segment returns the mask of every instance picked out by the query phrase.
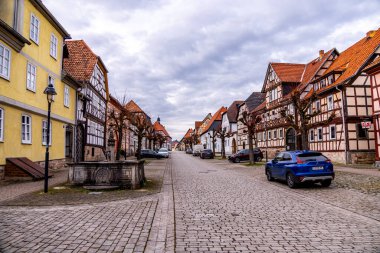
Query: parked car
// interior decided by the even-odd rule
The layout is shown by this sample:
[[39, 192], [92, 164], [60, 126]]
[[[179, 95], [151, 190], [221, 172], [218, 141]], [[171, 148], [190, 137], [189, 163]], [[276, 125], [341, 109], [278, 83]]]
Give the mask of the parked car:
[[139, 157], [144, 158], [153, 158], [160, 159], [165, 157], [163, 155], [158, 153], [155, 151], [148, 149], [142, 149], [141, 152], [141, 156]]
[[275, 179], [285, 180], [290, 188], [296, 188], [299, 184], [308, 182], [319, 183], [324, 187], [329, 187], [335, 176], [333, 165], [329, 159], [320, 152], [310, 151], [287, 151], [278, 153], [274, 159], [266, 164], [265, 172], [268, 180], [272, 181]]
[[206, 149], [202, 150], [200, 154], [200, 158], [203, 159], [208, 158], [213, 159], [214, 157], [213, 151], [210, 149]]
[[187, 149], [186, 150], [186, 154], [192, 154], [193, 152], [194, 151], [190, 148], [189, 148]]
[[204, 149], [203, 145], [194, 145], [193, 152], [193, 156], [200, 156], [200, 154]]
[[[245, 161], [249, 160], [249, 149], [244, 149], [228, 157], [228, 160], [235, 163], [239, 163], [241, 161]], [[254, 160], [258, 162], [262, 160], [263, 159], [263, 155], [262, 151], [258, 148], [254, 148], [253, 151], [254, 156]]]
[[160, 148], [158, 152], [159, 155], [160, 153], [163, 157], [168, 158], [169, 158], [169, 152], [167, 148]]

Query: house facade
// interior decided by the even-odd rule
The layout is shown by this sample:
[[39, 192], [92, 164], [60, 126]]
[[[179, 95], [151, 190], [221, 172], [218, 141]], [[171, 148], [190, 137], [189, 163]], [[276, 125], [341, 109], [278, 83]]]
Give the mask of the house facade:
[[212, 117], [208, 122], [208, 123], [204, 129], [200, 136], [201, 144], [207, 149], [213, 149], [213, 143], [212, 145], [213, 138], [212, 138], [214, 135], [215, 145], [215, 152], [220, 154], [221, 150], [221, 142], [220, 138], [216, 137], [216, 132], [221, 128], [222, 120], [222, 114], [227, 111], [227, 107], [221, 107]]
[[108, 80], [107, 75], [108, 71], [100, 57], [95, 54], [83, 40], [66, 40], [65, 45], [68, 55], [64, 60], [63, 65], [64, 71], [83, 86], [78, 90], [77, 103], [76, 145], [75, 156], [75, 161], [96, 161], [105, 160], [106, 136], [107, 109], [108, 93]]
[[43, 93], [48, 84], [53, 84], [57, 93], [51, 107], [52, 112], [51, 116], [50, 151], [51, 167], [58, 167], [64, 164], [66, 160], [66, 135], [70, 135], [71, 141], [73, 137], [67, 130], [75, 126], [76, 98], [76, 87], [63, 83], [62, 68], [62, 63], [64, 55], [63, 43], [66, 38], [71, 38], [68, 33], [44, 5], [40, 0], [20, 0], [16, 1], [0, 1], [0, 8], [0, 113], [0, 178], [7, 158], [12, 157], [26, 157], [35, 162], [43, 164], [45, 157], [45, 148], [47, 144], [47, 112], [48, 104], [46, 94]]
[[156, 143], [155, 149], [164, 148], [168, 148], [166, 149], [171, 150], [171, 141], [172, 139], [164, 126], [161, 124], [160, 117], [158, 117], [156, 122], [153, 125], [153, 127], [155, 131], [155, 133], [161, 135], [161, 137], [163, 137], [162, 143]]
[[232, 154], [237, 152], [237, 138], [238, 140], [237, 132], [238, 128], [237, 127], [238, 123], [237, 122], [238, 111], [240, 106], [243, 102], [244, 101], [235, 101], [228, 107], [227, 111], [222, 114], [222, 129], [224, 129], [226, 133], [230, 133], [230, 136], [225, 139], [225, 153], [228, 154]]

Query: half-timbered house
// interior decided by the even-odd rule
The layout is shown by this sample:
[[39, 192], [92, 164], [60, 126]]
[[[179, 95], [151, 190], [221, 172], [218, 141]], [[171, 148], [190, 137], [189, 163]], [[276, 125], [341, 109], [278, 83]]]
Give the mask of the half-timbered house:
[[[373, 162], [375, 155], [375, 143], [374, 128], [364, 128], [361, 122], [372, 122], [372, 102], [370, 80], [368, 76], [363, 70], [374, 57], [377, 50], [380, 44], [380, 31], [369, 31], [366, 36], [339, 54], [333, 61], [322, 76], [315, 79], [308, 85], [310, 90], [306, 97], [313, 92], [317, 93], [318, 99], [310, 110], [315, 110], [319, 101], [321, 113], [312, 119], [315, 124], [315, 128], [309, 130], [309, 145], [311, 149], [323, 152], [333, 160], [348, 163], [352, 163]], [[334, 111], [336, 116], [333, 121], [326, 125], [319, 125], [317, 124], [327, 118]]]
[[222, 118], [222, 129], [227, 133], [229, 133], [229, 138], [228, 136], [225, 140], [225, 153], [228, 154], [232, 154], [237, 152], [237, 122], [238, 110], [239, 106], [244, 102], [242, 101], [234, 101], [228, 108], [226, 112], [223, 113]]
[[204, 129], [200, 136], [201, 142], [204, 146], [205, 148], [209, 149], [213, 149], [213, 144], [212, 142], [214, 139], [215, 143], [215, 152], [217, 153], [221, 152], [221, 143], [220, 138], [216, 138], [216, 131], [218, 131], [221, 127], [222, 118], [222, 114], [227, 111], [227, 108], [222, 106], [213, 116], [209, 121], [207, 125]]
[[153, 125], [153, 127], [156, 133], [157, 134], [161, 135], [163, 138], [163, 142], [161, 143], [157, 143], [157, 146], [154, 148], [157, 149], [162, 148], [166, 148], [169, 150], [171, 150], [171, 141], [172, 139], [164, 126], [161, 124], [160, 117], [158, 117], [156, 122]]
[[252, 93], [244, 102], [239, 105], [237, 115], [237, 134], [238, 150], [247, 149], [248, 147], [248, 139], [247, 128], [240, 120], [241, 117], [242, 119], [243, 112], [251, 112], [261, 104], [262, 104], [265, 99], [265, 94], [261, 92], [252, 92]]
[[296, 109], [292, 103], [291, 99], [292, 93], [295, 89], [307, 89], [309, 82], [320, 76], [329, 66], [337, 53], [335, 48], [325, 53], [323, 50], [319, 51], [319, 56], [306, 64], [284, 63], [269, 63], [262, 90], [265, 95], [265, 107], [261, 106], [254, 111], [255, 115], [261, 118], [261, 122], [257, 127], [257, 144], [259, 148], [264, 148], [269, 157], [273, 157], [279, 150], [292, 150], [299, 149], [300, 143], [296, 130], [291, 125], [280, 113], [286, 107], [287, 113], [295, 115], [295, 121], [298, 120]]
[[[372, 100], [373, 126], [375, 138], [375, 163], [376, 167], [380, 167], [380, 50], [378, 47], [376, 51], [377, 58], [366, 67], [365, 71], [370, 77], [371, 88]], [[364, 127], [368, 127], [368, 128], [372, 127], [371, 124], [363, 123]]]
[[63, 67], [65, 71], [84, 87], [78, 90], [77, 109], [76, 142], [75, 159], [78, 161], [96, 161], [105, 159], [105, 150], [106, 118], [108, 94], [108, 88], [107, 69], [100, 57], [95, 54], [83, 40], [66, 40], [65, 45], [69, 56], [64, 59]]

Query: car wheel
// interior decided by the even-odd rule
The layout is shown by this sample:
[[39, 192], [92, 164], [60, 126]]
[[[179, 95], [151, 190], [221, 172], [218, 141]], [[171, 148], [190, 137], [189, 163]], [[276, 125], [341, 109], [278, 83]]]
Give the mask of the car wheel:
[[297, 184], [296, 185], [296, 180], [295, 176], [291, 173], [289, 172], [286, 177], [287, 185], [291, 188], [296, 188]]
[[270, 169], [267, 169], [266, 172], [266, 176], [268, 181], [274, 181], [274, 177], [273, 179]]
[[331, 179], [327, 179], [329, 180], [325, 180], [321, 182], [322, 187], [329, 187], [331, 185], [332, 181]]
[[256, 160], [257, 162], [261, 162], [262, 158], [261, 157], [257, 157]]
[[235, 162], [238, 163], [240, 163], [240, 159], [239, 158], [235, 158]]

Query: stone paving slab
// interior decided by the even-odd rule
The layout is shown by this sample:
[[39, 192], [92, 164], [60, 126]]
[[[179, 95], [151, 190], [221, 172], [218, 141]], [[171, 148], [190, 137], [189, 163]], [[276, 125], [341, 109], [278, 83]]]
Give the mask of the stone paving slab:
[[[356, 252], [374, 253], [380, 252], [380, 222], [372, 217], [360, 215], [362, 206], [357, 204], [355, 212], [348, 210], [346, 205], [339, 206], [340, 198], [351, 198], [358, 199], [364, 195], [343, 189], [300, 189], [294, 190], [286, 189], [287, 185], [277, 182], [269, 182], [262, 180], [263, 171], [259, 168], [248, 168], [238, 171], [227, 166], [216, 165], [211, 162], [184, 156], [179, 153], [173, 160], [174, 174], [176, 234], [176, 252]], [[333, 199], [322, 198], [331, 194], [335, 195]], [[309, 190], [320, 194], [308, 194]]]

